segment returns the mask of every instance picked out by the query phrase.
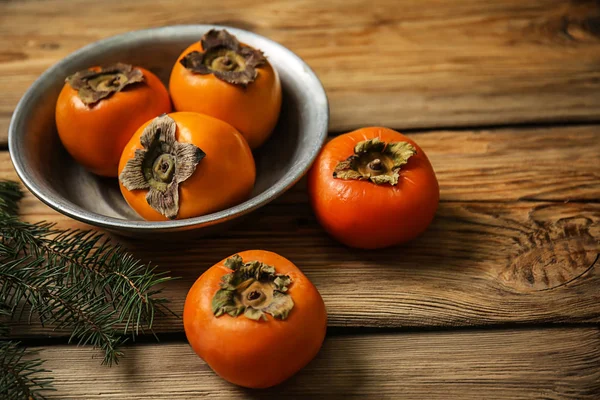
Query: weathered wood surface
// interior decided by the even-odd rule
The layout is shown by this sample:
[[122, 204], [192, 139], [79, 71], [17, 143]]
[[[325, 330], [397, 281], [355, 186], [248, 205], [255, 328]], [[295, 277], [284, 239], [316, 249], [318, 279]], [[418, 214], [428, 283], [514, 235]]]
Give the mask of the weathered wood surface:
[[595, 400], [600, 397], [600, 334], [595, 328], [573, 328], [569, 329], [542, 329], [408, 333], [328, 337], [318, 357], [298, 374], [282, 385], [266, 390], [252, 391], [233, 386], [217, 377], [193, 352], [187, 344], [140, 345], [126, 349], [126, 357], [118, 367], [101, 367], [94, 350], [70, 346], [54, 346], [41, 351], [40, 356], [48, 360], [45, 366], [52, 370], [57, 391], [49, 394], [49, 399], [181, 399], [216, 398], [229, 399], [336, 398], [480, 400], [485, 399], [558, 399]]
[[[436, 219], [426, 234], [407, 245], [374, 253], [348, 249], [333, 241], [320, 229], [308, 205], [304, 187], [300, 184], [274, 203], [260, 210], [221, 237], [192, 239], [159, 246], [126, 238], [125, 243], [142, 259], [153, 261], [183, 279], [171, 283], [165, 290], [176, 312], [181, 312], [187, 289], [205, 269], [221, 259], [243, 249], [262, 248], [278, 252], [294, 261], [316, 285], [326, 301], [331, 326], [401, 327], [408, 326], [457, 326], [513, 323], [600, 322], [600, 276], [598, 258], [600, 251], [600, 181], [599, 177], [600, 131], [596, 126], [566, 128], [424, 133], [412, 135], [428, 153], [441, 183], [441, 203]], [[51, 220], [63, 227], [84, 227], [56, 213], [28, 194], [23, 204], [22, 215], [28, 221]], [[13, 331], [14, 335], [60, 334], [35, 326], [17, 325]], [[173, 317], [157, 320], [156, 331], [181, 331], [181, 322]], [[0, 178], [15, 178], [4, 152], [0, 157]]]
[[278, 41], [303, 57], [322, 79], [331, 103], [331, 129], [337, 131], [374, 124], [400, 128], [420, 128], [506, 124], [546, 121], [598, 120], [600, 108], [600, 3], [593, 0], [510, 0], [502, 1], [458, 0], [446, 3], [435, 0], [411, 1], [384, 0], [366, 4], [361, 0], [218, 1], [181, 0], [174, 4], [158, 0], [140, 2], [69, 0], [30, 0], [26, 1], [0, 1], [0, 145], [5, 144], [8, 122], [18, 100], [33, 81], [47, 68], [71, 52], [93, 41], [131, 30], [175, 24], [216, 23], [248, 29]]
[[[417, 141], [427, 154], [434, 168], [440, 185], [442, 201], [472, 202], [507, 201], [596, 202], [600, 197], [600, 125], [584, 125], [567, 127], [521, 128], [429, 132], [425, 133], [412, 133], [408, 135]], [[25, 218], [41, 216], [49, 210], [29, 196], [25, 200], [23, 212]], [[305, 184], [302, 182], [276, 202], [299, 203], [306, 201]], [[0, 152], [0, 178], [18, 179], [10, 161], [8, 151]], [[64, 217], [64, 224], [77, 223]], [[52, 214], [52, 219], [61, 218], [58, 214]]]

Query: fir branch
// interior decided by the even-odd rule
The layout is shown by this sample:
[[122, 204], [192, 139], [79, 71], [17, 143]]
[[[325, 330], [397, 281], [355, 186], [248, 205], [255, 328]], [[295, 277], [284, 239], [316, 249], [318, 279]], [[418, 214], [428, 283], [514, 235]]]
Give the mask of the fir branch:
[[118, 362], [118, 358], [123, 354], [117, 349], [125, 340], [113, 326], [118, 322], [114, 317], [116, 310], [111, 310], [111, 304], [106, 302], [102, 295], [90, 300], [85, 293], [87, 288], [83, 285], [57, 286], [52, 279], [47, 279], [47, 274], [41, 273], [40, 260], [29, 261], [25, 258], [0, 265], [0, 281], [3, 285], [0, 289], [0, 297], [14, 312], [19, 306], [23, 307], [25, 302], [38, 313], [41, 321], [45, 324], [52, 325], [57, 329], [68, 328], [72, 330], [70, 341], [77, 337], [79, 344], [89, 344], [103, 349], [105, 353], [103, 364], [111, 365]]
[[0, 213], [7, 215], [13, 216], [17, 214], [18, 210], [18, 202], [23, 198], [23, 193], [20, 188], [18, 183], [11, 181], [0, 181]]
[[44, 377], [49, 371], [42, 367], [43, 361], [34, 358], [37, 352], [27, 350], [19, 346], [19, 343], [0, 341], [0, 370], [2, 373], [0, 376], [0, 398], [7, 399], [30, 399], [41, 400], [45, 398], [41, 391], [53, 390], [52, 385], [52, 378]]
[[[147, 329], [151, 331], [156, 312], [172, 312], [166, 307], [167, 299], [160, 296], [162, 290], [160, 286], [172, 279], [166, 272], [157, 272], [154, 266], [142, 263], [117, 244], [113, 244], [103, 235], [94, 231], [62, 230], [49, 223], [32, 224], [18, 220], [18, 201], [23, 197], [19, 187], [16, 183], [0, 181], [0, 335], [6, 335], [7, 328], [1, 323], [8, 318], [21, 319], [25, 310], [29, 308], [29, 319], [36, 315], [42, 323], [58, 329], [71, 329], [70, 341], [99, 348], [104, 352], [103, 364], [111, 365], [117, 363], [123, 354], [119, 348], [127, 339], [124, 335], [128, 334], [134, 337]], [[15, 371], [28, 371], [38, 368], [40, 364], [30, 364], [29, 370], [14, 368], [9, 364], [0, 364], [0, 374], [10, 374], [10, 367]], [[7, 389], [8, 382], [0, 381], [0, 395]], [[21, 381], [32, 390], [36, 389], [35, 382]], [[5, 348], [7, 352], [10, 347], [2, 347], [0, 351], [1, 358]], [[13, 364], [17, 358], [8, 358]]]
[[9, 330], [7, 325], [1, 322], [11, 319], [12, 313], [10, 309], [7, 308], [5, 304], [0, 303], [0, 337], [5, 337], [9, 334]]
[[[120, 319], [125, 325], [125, 334], [133, 321], [148, 321], [147, 327], [151, 329], [155, 311], [169, 311], [164, 306], [165, 300], [152, 297], [160, 292], [151, 289], [171, 279], [164, 273], [157, 273], [153, 267], [141, 263], [128, 253], [119, 245], [112, 245], [109, 239], [105, 239], [103, 235], [92, 231], [58, 230], [48, 224], [29, 224], [19, 221], [0, 221], [0, 229], [4, 234], [4, 238], [0, 239], [0, 243], [12, 252], [32, 255], [46, 259], [49, 266], [61, 266], [66, 270], [61, 276], [63, 285], [86, 285], [89, 298], [93, 298], [108, 288], [110, 292], [105, 292], [106, 300], [112, 302], [114, 307], [121, 310]], [[133, 333], [138, 335], [143, 326], [138, 322]]]

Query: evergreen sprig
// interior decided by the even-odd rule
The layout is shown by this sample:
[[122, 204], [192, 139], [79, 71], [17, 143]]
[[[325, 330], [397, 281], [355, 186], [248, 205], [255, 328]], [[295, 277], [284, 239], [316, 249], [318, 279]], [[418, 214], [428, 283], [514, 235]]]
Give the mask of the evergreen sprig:
[[[27, 223], [18, 218], [18, 203], [24, 194], [16, 182], [0, 181], [0, 335], [6, 336], [8, 319], [38, 318], [42, 324], [58, 329], [70, 329], [70, 340], [100, 348], [104, 353], [103, 364], [115, 365], [123, 354], [120, 348], [129, 336], [135, 338], [140, 332], [151, 331], [156, 312], [170, 312], [166, 306], [167, 299], [160, 296], [162, 284], [172, 279], [166, 272], [157, 272], [153, 266], [143, 263], [99, 233], [92, 231], [58, 229], [51, 223]], [[36, 374], [44, 372], [39, 360], [31, 360], [31, 356], [16, 343], [0, 341], [0, 375], [8, 377], [0, 381], [0, 396], [7, 395], [11, 398], [43, 398], [38, 392], [49, 387], [51, 383], [46, 378], [38, 379]]]
[[52, 379], [45, 376], [49, 371], [42, 367], [43, 361], [36, 359], [36, 352], [21, 347], [18, 343], [7, 341], [0, 341], [0, 371], [3, 373], [0, 376], [0, 395], [7, 399], [44, 399], [43, 391], [53, 390], [52, 385]]

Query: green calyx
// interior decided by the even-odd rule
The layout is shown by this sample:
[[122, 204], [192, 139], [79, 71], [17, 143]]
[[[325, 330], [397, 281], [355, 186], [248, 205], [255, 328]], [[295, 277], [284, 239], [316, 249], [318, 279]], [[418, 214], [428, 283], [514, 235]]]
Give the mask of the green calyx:
[[379, 185], [384, 184], [397, 185], [399, 180], [399, 171], [417, 151], [413, 145], [407, 142], [394, 142], [386, 143], [377, 138], [360, 142], [354, 147], [354, 154], [349, 157], [345, 160], [338, 163], [333, 172], [333, 177], [337, 179], [352, 180], [368, 180]]
[[251, 261], [244, 263], [241, 257], [237, 254], [226, 260], [225, 266], [233, 271], [222, 278], [221, 287], [214, 296], [212, 302], [212, 311], [216, 318], [226, 314], [235, 317], [242, 315], [247, 318], [257, 321], [261, 320], [267, 321], [266, 313], [277, 319], [285, 320], [294, 306], [291, 296], [287, 293], [292, 281], [288, 275], [277, 274], [274, 267], [257, 261]]

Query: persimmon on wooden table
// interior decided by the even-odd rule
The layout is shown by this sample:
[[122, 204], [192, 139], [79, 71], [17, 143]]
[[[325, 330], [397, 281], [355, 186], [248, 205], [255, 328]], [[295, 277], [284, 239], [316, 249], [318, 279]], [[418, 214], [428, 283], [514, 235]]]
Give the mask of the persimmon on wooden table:
[[[204, 270], [228, 255], [244, 249], [262, 248], [280, 253], [298, 265], [321, 292], [329, 314], [329, 333], [321, 353], [305, 370], [280, 387], [258, 392], [235, 388], [216, 377], [185, 342], [181, 321], [168, 315], [155, 320], [161, 343], [143, 339], [128, 347], [122, 364], [110, 369], [101, 366], [92, 349], [65, 345], [65, 333], [36, 325], [14, 324], [11, 335], [39, 347], [56, 379], [56, 399], [191, 398], [279, 398], [283, 397], [481, 399], [600, 399], [600, 157], [600, 5], [594, 1], [396, 1], [276, 1], [258, 2], [180, 1], [176, 7], [158, 0], [139, 2], [60, 0], [0, 1], [0, 146], [0, 179], [17, 179], [5, 147], [8, 122], [19, 97], [43, 70], [72, 51], [92, 41], [129, 30], [181, 23], [220, 23], [252, 30], [277, 40], [303, 57], [322, 79], [331, 103], [331, 134], [376, 123], [406, 132], [427, 152], [440, 183], [441, 201], [435, 220], [425, 234], [407, 245], [376, 252], [348, 249], [329, 238], [318, 225], [308, 203], [304, 181], [221, 236], [171, 243], [161, 250], [147, 241], [117, 238], [142, 259], [151, 260], [183, 279], [170, 282], [165, 291], [180, 315], [188, 288]], [[22, 204], [21, 215], [27, 221], [48, 220], [62, 227], [88, 228], [53, 211], [28, 193]]]

